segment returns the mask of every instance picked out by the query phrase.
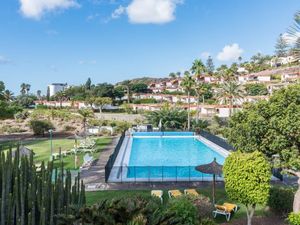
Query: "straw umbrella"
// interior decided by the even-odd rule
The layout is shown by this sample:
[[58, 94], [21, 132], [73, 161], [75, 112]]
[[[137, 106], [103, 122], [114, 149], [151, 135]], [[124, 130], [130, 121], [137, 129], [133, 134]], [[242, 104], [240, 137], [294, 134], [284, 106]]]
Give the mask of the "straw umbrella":
[[218, 163], [217, 162], [215, 157], [214, 159], [211, 163], [197, 166], [195, 169], [200, 172], [207, 174], [213, 174], [213, 191], [212, 195], [213, 199], [213, 204], [215, 204], [215, 191], [216, 175], [220, 175], [222, 174], [222, 170], [223, 166]]

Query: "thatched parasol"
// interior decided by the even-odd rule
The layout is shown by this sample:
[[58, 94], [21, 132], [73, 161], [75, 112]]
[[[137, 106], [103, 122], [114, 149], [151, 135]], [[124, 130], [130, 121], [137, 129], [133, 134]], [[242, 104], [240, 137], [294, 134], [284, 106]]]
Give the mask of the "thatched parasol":
[[213, 174], [213, 195], [212, 193], [213, 199], [213, 204], [215, 204], [215, 180], [216, 175], [220, 175], [222, 174], [222, 170], [223, 166], [218, 163], [217, 162], [215, 157], [214, 159], [211, 163], [207, 164], [200, 165], [194, 168], [198, 171], [207, 174]]

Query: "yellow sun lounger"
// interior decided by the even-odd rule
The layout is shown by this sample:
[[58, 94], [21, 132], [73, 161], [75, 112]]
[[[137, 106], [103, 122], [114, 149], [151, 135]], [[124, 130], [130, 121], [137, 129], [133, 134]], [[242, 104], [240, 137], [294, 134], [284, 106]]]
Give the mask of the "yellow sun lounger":
[[199, 196], [200, 194], [195, 190], [197, 189], [185, 189], [184, 192], [185, 195]]
[[229, 221], [231, 216], [231, 213], [236, 212], [238, 208], [239, 207], [235, 204], [227, 203], [222, 204], [224, 205], [215, 205], [216, 210], [214, 212], [213, 210], [213, 215], [215, 219], [218, 214], [223, 215], [225, 216], [227, 221]]
[[178, 190], [169, 190], [168, 192], [169, 198], [176, 198], [182, 196], [182, 192], [181, 192]]
[[163, 191], [161, 190], [152, 190], [151, 193], [151, 195], [160, 199], [163, 204], [163, 196], [162, 198], [163, 194]]

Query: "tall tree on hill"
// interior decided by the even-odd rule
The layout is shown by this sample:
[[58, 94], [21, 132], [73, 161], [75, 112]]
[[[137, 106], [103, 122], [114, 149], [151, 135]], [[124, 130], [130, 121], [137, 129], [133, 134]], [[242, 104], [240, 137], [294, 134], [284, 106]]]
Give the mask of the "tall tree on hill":
[[206, 62], [206, 67], [207, 71], [211, 76], [213, 73], [215, 68], [214, 65], [213, 60], [211, 56], [209, 56]]
[[202, 61], [198, 59], [196, 59], [196, 61], [195, 59], [191, 68], [191, 70], [194, 75], [194, 76], [198, 77], [202, 75], [202, 72], [203, 74], [206, 70], [206, 68]]
[[24, 94], [25, 96], [26, 92], [27, 87], [25, 83], [22, 83], [20, 86], [20, 91], [23, 96]]
[[188, 125], [187, 127], [189, 131], [190, 129], [190, 119], [191, 121], [190, 114], [190, 95], [192, 90], [193, 90], [195, 83], [195, 81], [188, 71], [187, 70], [184, 74], [184, 76], [181, 84], [184, 89], [186, 92], [188, 96]]
[[127, 100], [129, 104], [130, 103], [131, 97], [131, 89], [132, 85], [130, 80], [126, 80], [122, 82], [121, 85], [122, 86], [125, 88], [127, 96]]
[[177, 77], [175, 73], [173, 72], [172, 71], [169, 75], [170, 78], [175, 79]]
[[91, 90], [91, 84], [92, 86], [91, 78], [88, 78], [85, 85], [86, 90]]
[[37, 97], [40, 101], [41, 99], [41, 90], [37, 90]]
[[288, 50], [288, 46], [287, 42], [283, 36], [284, 35], [280, 34], [277, 40], [275, 47], [275, 52], [278, 58], [279, 57], [285, 57], [287, 54]]
[[225, 82], [221, 85], [221, 89], [217, 97], [221, 104], [224, 104], [229, 105], [230, 109], [229, 110], [229, 118], [232, 114], [233, 107], [237, 101], [243, 98], [244, 94], [244, 92], [241, 86], [236, 81], [230, 80]]

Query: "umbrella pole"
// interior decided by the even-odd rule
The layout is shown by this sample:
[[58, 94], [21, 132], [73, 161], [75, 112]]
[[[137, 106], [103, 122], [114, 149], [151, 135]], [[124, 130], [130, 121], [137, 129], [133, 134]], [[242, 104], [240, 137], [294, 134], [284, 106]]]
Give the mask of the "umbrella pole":
[[212, 195], [214, 196], [212, 196], [213, 200], [213, 204], [215, 204], [215, 174], [213, 174], [213, 191]]

